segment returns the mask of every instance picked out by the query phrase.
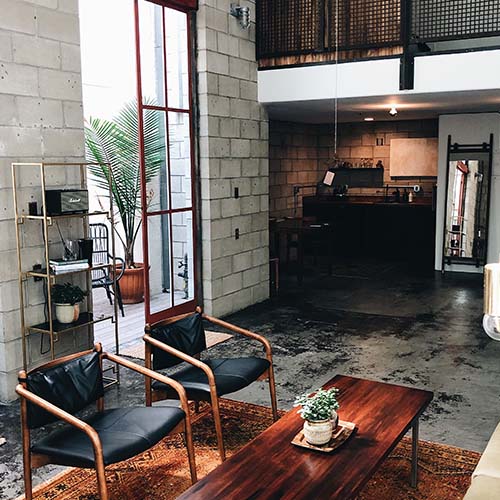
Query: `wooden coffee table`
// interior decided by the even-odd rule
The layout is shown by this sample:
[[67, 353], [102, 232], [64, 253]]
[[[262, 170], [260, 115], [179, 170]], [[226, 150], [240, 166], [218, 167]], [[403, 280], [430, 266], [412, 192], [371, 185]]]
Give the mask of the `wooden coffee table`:
[[184, 493], [178, 499], [223, 500], [266, 499], [348, 499], [356, 496], [411, 427], [412, 431], [412, 457], [411, 484], [415, 487], [417, 483], [418, 431], [419, 418], [433, 398], [433, 394], [427, 391], [345, 376], [336, 376], [323, 387], [336, 386], [340, 391], [338, 398], [341, 406], [339, 413], [341, 420], [356, 422], [357, 429], [347, 442], [329, 455], [297, 447], [290, 443], [304, 423], [295, 408]]

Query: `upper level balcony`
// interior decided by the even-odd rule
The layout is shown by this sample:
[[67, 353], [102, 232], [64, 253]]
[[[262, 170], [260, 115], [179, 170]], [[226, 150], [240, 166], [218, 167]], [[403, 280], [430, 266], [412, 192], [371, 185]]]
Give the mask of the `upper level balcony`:
[[257, 55], [259, 66], [259, 101], [267, 103], [339, 99], [351, 99], [387, 96], [388, 100], [403, 96], [407, 100], [424, 99], [442, 92], [475, 92], [465, 101], [480, 100], [498, 108], [500, 102], [492, 93], [500, 87], [500, 0], [259, 0], [257, 4]]

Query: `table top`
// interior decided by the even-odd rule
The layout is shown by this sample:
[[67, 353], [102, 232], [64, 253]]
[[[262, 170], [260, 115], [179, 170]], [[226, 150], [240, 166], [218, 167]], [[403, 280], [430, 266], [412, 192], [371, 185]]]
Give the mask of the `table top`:
[[345, 499], [355, 497], [408, 430], [432, 400], [433, 394], [429, 391], [338, 375], [322, 387], [327, 388], [334, 386], [339, 389], [339, 419], [356, 423], [357, 429], [347, 442], [331, 454], [326, 454], [296, 447], [290, 443], [302, 427], [303, 422], [295, 407], [274, 424], [178, 498], [184, 500], [231, 499], [297, 499], [326, 498]]

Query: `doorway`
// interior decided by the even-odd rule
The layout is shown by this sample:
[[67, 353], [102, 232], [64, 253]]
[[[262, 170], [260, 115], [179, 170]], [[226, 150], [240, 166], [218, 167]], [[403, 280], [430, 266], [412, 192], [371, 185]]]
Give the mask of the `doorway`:
[[[143, 268], [142, 302], [124, 305], [124, 317], [120, 317], [120, 347], [123, 352], [143, 336], [144, 325], [194, 308], [196, 301], [196, 242], [194, 146], [192, 111], [191, 38], [191, 16], [189, 11], [165, 2], [142, 0], [88, 0], [80, 3], [83, 96], [86, 127], [92, 126], [92, 119], [125, 125], [128, 134], [129, 160], [113, 165], [114, 177], [123, 187], [121, 200], [114, 200], [117, 208], [117, 257], [123, 258], [130, 267]], [[114, 350], [114, 335], [108, 325], [100, 324], [95, 330], [95, 339], [103, 343], [106, 349]], [[104, 291], [97, 289], [93, 292], [95, 314], [103, 313], [112, 308]], [[102, 204], [105, 195], [90, 175], [88, 181], [90, 196], [95, 208]], [[110, 225], [104, 216], [100, 222]]]

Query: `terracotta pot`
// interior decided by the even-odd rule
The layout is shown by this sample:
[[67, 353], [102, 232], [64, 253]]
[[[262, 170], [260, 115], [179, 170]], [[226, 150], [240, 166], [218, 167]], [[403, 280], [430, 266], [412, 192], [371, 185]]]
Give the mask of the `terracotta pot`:
[[[144, 265], [141, 263], [135, 263], [136, 268], [125, 269], [124, 273], [119, 282], [119, 283], [123, 304], [134, 304], [144, 302], [144, 278], [143, 269]], [[117, 273], [121, 272], [121, 265], [117, 265]]]
[[72, 323], [78, 320], [80, 312], [79, 304], [71, 305], [73, 304], [68, 304], [56, 303], [55, 308], [56, 318], [59, 323], [66, 324]]

